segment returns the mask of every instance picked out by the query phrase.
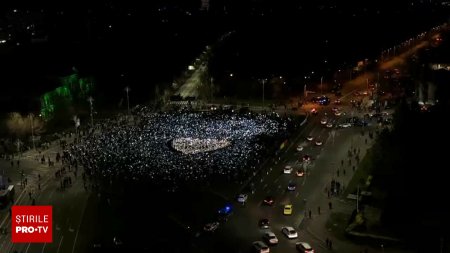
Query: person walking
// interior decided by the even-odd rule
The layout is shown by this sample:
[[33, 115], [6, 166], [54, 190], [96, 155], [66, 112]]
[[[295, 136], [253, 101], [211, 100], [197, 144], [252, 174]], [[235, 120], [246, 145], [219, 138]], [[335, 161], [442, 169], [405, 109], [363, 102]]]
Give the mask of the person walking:
[[329, 209], [332, 210], [332, 202], [329, 202], [328, 205], [329, 205]]
[[321, 210], [319, 205], [318, 207], [318, 212], [319, 216], [321, 214]]

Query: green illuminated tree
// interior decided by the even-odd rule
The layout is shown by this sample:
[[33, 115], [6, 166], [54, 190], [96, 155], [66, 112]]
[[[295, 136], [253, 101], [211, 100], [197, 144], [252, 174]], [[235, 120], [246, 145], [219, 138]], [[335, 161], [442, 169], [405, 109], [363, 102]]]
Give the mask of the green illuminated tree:
[[65, 118], [70, 117], [71, 114], [79, 108], [85, 106], [86, 98], [93, 92], [94, 84], [93, 78], [89, 77], [80, 77], [76, 69], [74, 74], [61, 78], [62, 85], [58, 87], [54, 90], [46, 93], [41, 97], [41, 114], [46, 120], [51, 119], [56, 116], [60, 116]]

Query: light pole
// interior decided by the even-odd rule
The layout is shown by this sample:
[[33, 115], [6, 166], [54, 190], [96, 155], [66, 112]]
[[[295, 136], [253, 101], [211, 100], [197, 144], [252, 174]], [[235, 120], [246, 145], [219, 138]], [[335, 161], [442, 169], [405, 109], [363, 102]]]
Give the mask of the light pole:
[[307, 97], [307, 87], [305, 83], [304, 85], [304, 94], [305, 100]]
[[356, 204], [356, 210], [358, 214], [359, 212], [359, 185], [358, 183], [357, 189]]
[[266, 79], [262, 79], [261, 81], [262, 83], [262, 96], [263, 108], [264, 110], [265, 104], [265, 82], [267, 81]]
[[78, 128], [80, 125], [80, 119], [75, 115], [74, 114], [73, 119], [75, 126], [75, 139], [79, 138], [78, 137]]
[[214, 81], [213, 77], [211, 77], [210, 80], [210, 94], [211, 104], [213, 101], [213, 95]]
[[127, 112], [129, 116], [130, 114], [129, 99], [129, 93], [130, 89], [127, 85], [125, 88], [127, 99]]
[[17, 147], [18, 155], [20, 158], [20, 147], [21, 143], [20, 139], [17, 139], [16, 143]]
[[95, 126], [93, 124], [93, 103], [94, 99], [90, 96], [88, 99], [88, 101], [90, 104], [90, 111], [91, 123], [91, 127]]
[[320, 81], [321, 96], [322, 94], [323, 96], [323, 76], [321, 76]]
[[35, 145], [34, 134], [34, 130], [33, 117], [34, 117], [33, 113], [30, 113], [29, 116], [30, 117], [31, 129], [32, 138], [33, 150], [35, 150]]

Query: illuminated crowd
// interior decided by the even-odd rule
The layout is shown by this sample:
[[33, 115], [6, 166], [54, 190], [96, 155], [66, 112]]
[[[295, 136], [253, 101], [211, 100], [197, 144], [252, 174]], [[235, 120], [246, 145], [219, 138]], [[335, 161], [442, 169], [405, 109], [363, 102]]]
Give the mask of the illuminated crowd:
[[235, 180], [253, 172], [262, 160], [264, 146], [260, 137], [278, 138], [286, 133], [287, 122], [276, 115], [255, 114], [251, 113], [242, 114], [214, 112], [187, 112], [153, 113], [144, 108], [133, 115], [133, 120], [109, 120], [98, 125], [95, 131], [88, 135], [83, 136], [77, 143], [69, 146], [65, 152], [66, 156], [70, 161], [82, 166], [93, 175], [107, 178], [112, 177], [133, 180], [144, 180], [164, 184], [186, 181], [206, 181], [211, 177], [224, 177], [229, 180]]

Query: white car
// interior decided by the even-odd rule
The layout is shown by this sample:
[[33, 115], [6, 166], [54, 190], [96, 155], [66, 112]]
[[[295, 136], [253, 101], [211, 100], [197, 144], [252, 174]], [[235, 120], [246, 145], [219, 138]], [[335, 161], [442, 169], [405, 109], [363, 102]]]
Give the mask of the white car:
[[310, 135], [305, 138], [309, 141], [312, 141], [314, 138]]
[[342, 114], [342, 112], [338, 111], [337, 110], [334, 114], [336, 115], [334, 116], [341, 116]]
[[298, 237], [298, 234], [293, 227], [283, 227], [282, 230], [282, 232], [286, 237], [290, 239], [294, 239]]
[[344, 128], [352, 127], [351, 126], [351, 124], [349, 123], [343, 123], [339, 125], [339, 127]]
[[238, 198], [237, 199], [238, 202], [241, 203], [245, 203], [247, 201], [248, 195], [246, 194], [239, 194]]
[[264, 242], [260, 241], [257, 241], [253, 242], [253, 247], [256, 252], [261, 253], [269, 253], [270, 251], [270, 249]]
[[296, 150], [300, 152], [301, 151], [305, 148], [301, 145], [298, 145], [296, 149]]
[[326, 124], [327, 129], [328, 128], [332, 128], [333, 126], [334, 125], [330, 122]]
[[206, 224], [204, 227], [204, 231], [210, 232], [214, 232], [219, 226], [219, 222], [213, 222]]
[[270, 245], [274, 245], [278, 244], [278, 239], [274, 233], [270, 231], [268, 232], [266, 232], [263, 237], [264, 241], [268, 243]]
[[324, 119], [321, 119], [321, 124], [323, 125], [327, 124], [328, 120], [326, 118], [322, 118]]
[[303, 242], [299, 242], [297, 243], [296, 244], [296, 248], [299, 252], [304, 253], [314, 253], [314, 251], [312, 247], [311, 247], [309, 243]]
[[292, 166], [288, 165], [287, 164], [284, 168], [283, 173], [286, 174], [291, 174], [293, 170]]
[[321, 146], [323, 144], [321, 140], [316, 140], [315, 144], [317, 145], [315, 146]]

